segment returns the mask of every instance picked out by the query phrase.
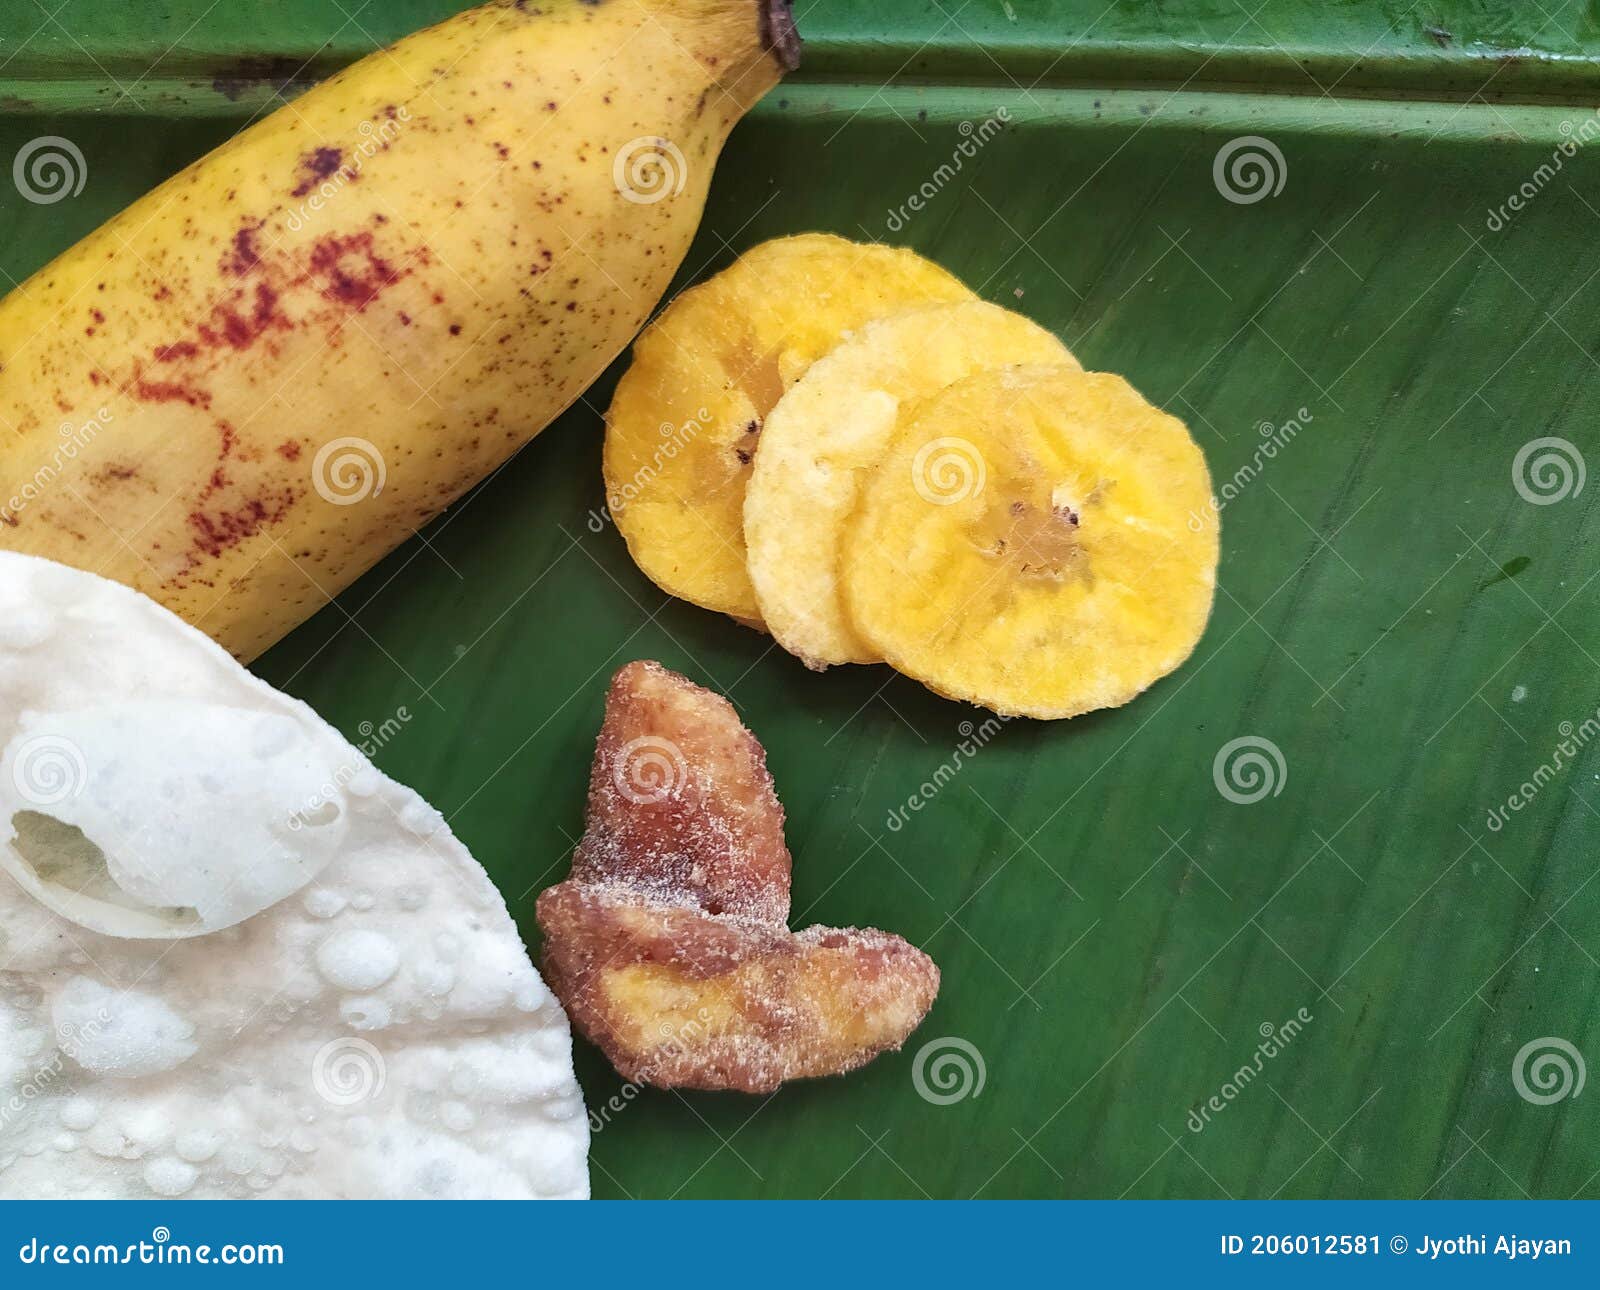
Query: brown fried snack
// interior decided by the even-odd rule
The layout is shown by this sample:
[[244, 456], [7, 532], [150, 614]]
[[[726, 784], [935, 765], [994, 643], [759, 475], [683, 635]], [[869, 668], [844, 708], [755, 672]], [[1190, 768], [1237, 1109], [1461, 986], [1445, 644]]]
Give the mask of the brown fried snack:
[[585, 835], [577, 848], [570, 878], [540, 896], [536, 915], [545, 935], [544, 972], [576, 1028], [597, 1045], [626, 1079], [655, 1086], [768, 1092], [791, 1079], [844, 1073], [903, 1043], [931, 1006], [939, 985], [939, 970], [926, 955], [895, 935], [868, 929], [788, 929], [791, 859], [783, 838], [783, 816], [760, 745], [724, 699], [651, 661], [624, 666], [612, 681], [592, 772]]

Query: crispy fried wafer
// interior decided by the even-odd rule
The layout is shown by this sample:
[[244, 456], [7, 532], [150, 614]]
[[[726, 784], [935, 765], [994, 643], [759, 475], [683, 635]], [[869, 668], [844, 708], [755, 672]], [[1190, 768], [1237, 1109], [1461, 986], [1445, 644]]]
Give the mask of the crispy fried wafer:
[[874, 930], [811, 928], [797, 934], [788, 930], [790, 857], [782, 838], [782, 814], [760, 746], [726, 701], [652, 662], [623, 667], [612, 683], [591, 780], [588, 825], [568, 880], [543, 892], [538, 901], [546, 977], [578, 1029], [598, 1045], [625, 1079], [659, 1086], [768, 1092], [789, 1079], [844, 1073], [901, 1044], [921, 1020], [938, 990], [939, 972], [928, 957], [894, 935]]
[[1219, 533], [1204, 458], [1181, 422], [1150, 405], [1121, 377], [1056, 366], [982, 372], [949, 387], [906, 420], [864, 495], [846, 535], [843, 580], [851, 624], [889, 663], [942, 693], [1010, 715], [1057, 718], [1123, 704], [1188, 658], [1203, 632], [1213, 600]]
[[639, 568], [667, 592], [750, 623], [758, 623], [758, 608], [745, 566], [742, 511], [745, 486], [766, 417], [788, 387], [854, 328], [905, 308], [972, 298], [969, 290], [944, 270], [909, 251], [816, 233], [763, 242], [713, 278], [679, 295], [640, 337], [609, 409], [603, 462], [608, 506]]
[[970, 301], [909, 311], [870, 323], [810, 368], [768, 415], [744, 503], [744, 526], [750, 575], [764, 622], [781, 645], [814, 667], [882, 658], [851, 628], [837, 581], [842, 531], [856, 504], [859, 489], [886, 452], [899, 415], [920, 400], [977, 371], [1009, 365], [1077, 362], [1054, 335], [1027, 319], [990, 303]]

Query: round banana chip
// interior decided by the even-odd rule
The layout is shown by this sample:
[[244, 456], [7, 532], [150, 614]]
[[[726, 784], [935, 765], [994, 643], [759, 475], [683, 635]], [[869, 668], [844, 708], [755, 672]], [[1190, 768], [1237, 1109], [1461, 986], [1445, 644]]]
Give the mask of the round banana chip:
[[782, 397], [766, 421], [744, 501], [744, 527], [750, 575], [764, 622], [777, 641], [812, 667], [882, 659], [851, 627], [837, 582], [842, 531], [856, 505], [860, 486], [888, 449], [900, 409], [978, 371], [1014, 364], [1078, 364], [1054, 335], [1026, 318], [986, 302], [969, 301], [910, 311], [873, 322], [819, 361]]
[[1202, 634], [1213, 600], [1220, 539], [1205, 460], [1182, 423], [1151, 405], [1119, 376], [1053, 365], [976, 373], [932, 398], [903, 423], [846, 533], [842, 573], [847, 607], [856, 631], [890, 663], [948, 697], [967, 700], [1006, 714], [1057, 719], [1124, 703], [1186, 660]]
[[875, 318], [911, 307], [973, 298], [967, 289], [944, 270], [908, 251], [815, 233], [763, 242], [710, 280], [680, 295], [640, 337], [608, 411], [603, 465], [608, 508], [640, 569], [668, 593], [753, 624], [760, 621], [756, 598], [746, 570], [742, 516], [745, 487], [765, 419], [784, 391], [849, 332]]

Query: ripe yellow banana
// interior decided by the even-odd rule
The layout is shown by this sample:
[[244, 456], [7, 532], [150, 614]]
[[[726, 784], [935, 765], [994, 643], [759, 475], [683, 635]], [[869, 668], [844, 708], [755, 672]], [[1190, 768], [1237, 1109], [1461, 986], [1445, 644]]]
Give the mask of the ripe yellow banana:
[[799, 46], [785, 0], [502, 0], [467, 12], [362, 60], [241, 134], [151, 193], [0, 300], [0, 545], [100, 572], [149, 594], [246, 659], [259, 653], [525, 443], [577, 397], [633, 336], [664, 291], [695, 233], [715, 159], [731, 127], [795, 62]]

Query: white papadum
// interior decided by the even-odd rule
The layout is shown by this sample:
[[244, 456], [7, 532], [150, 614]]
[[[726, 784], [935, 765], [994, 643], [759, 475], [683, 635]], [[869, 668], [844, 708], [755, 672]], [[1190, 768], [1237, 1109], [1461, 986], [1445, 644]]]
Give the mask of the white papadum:
[[115, 583], [32, 557], [0, 552], [0, 926], [0, 1197], [586, 1197], [588, 1122], [572, 1068], [568, 1021], [533, 967], [498, 892], [438, 813], [415, 793], [387, 778], [307, 706], [258, 680], [207, 638], [147, 598]]

